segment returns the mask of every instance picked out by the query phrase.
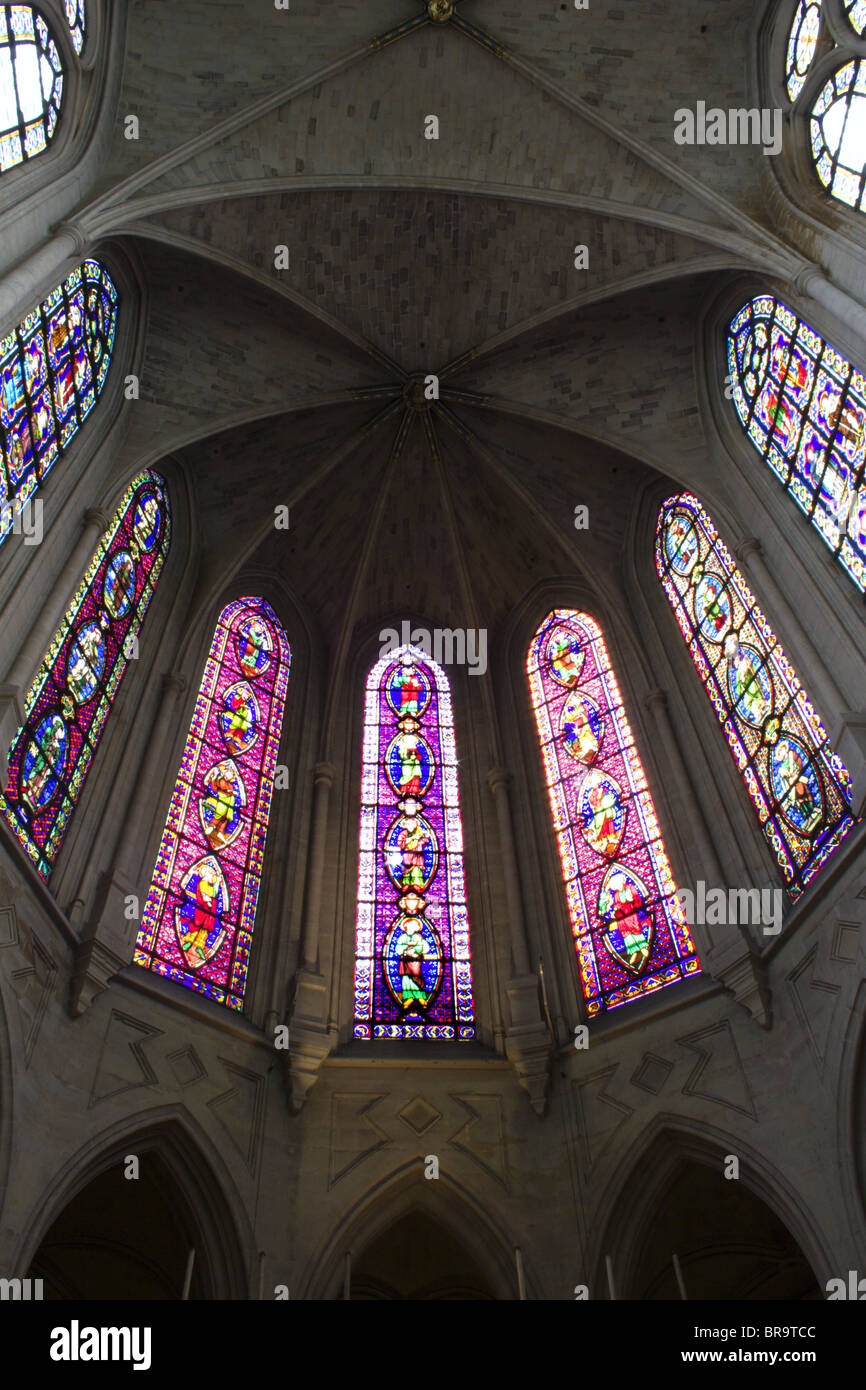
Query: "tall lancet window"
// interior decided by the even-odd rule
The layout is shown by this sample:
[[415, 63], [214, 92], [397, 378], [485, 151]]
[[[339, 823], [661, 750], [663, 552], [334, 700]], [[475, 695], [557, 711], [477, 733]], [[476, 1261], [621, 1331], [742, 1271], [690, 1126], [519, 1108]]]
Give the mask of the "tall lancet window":
[[742, 307], [728, 330], [728, 355], [734, 403], [751, 443], [861, 590], [866, 590], [866, 480], [863, 473], [866, 456], [866, 376], [774, 296], [761, 295]]
[[527, 669], [587, 1012], [591, 1017], [701, 971], [679, 899], [646, 780], [601, 631], [591, 615], [557, 608], [543, 621], [529, 648]]
[[694, 496], [684, 493], [668, 498], [659, 512], [656, 539], [656, 567], [693, 659], [719, 719], [765, 835], [793, 897], [797, 897], [852, 828], [851, 780], [785, 653], [702, 505]]
[[463, 844], [458, 791], [457, 763], [449, 685], [443, 669], [414, 646], [404, 646], [378, 661], [367, 680], [362, 768], [360, 850], [355, 976], [355, 1038], [468, 1039], [475, 1036], [469, 933], [463, 866]]
[[43, 17], [29, 5], [0, 3], [0, 173], [44, 152], [55, 133], [61, 106], [64, 80], [63, 69], [56, 43]]
[[133, 961], [231, 1008], [240, 1010], [243, 1004], [291, 658], [287, 636], [270, 606], [260, 597], [244, 597], [228, 605], [220, 614], [209, 652], [159, 850]]
[[16, 329], [0, 341], [0, 541], [16, 525], [16, 512], [35, 492], [90, 413], [103, 388], [110, 364], [115, 335], [118, 295], [109, 275], [96, 261], [88, 260], [76, 268]]
[[135, 478], [95, 552], [25, 698], [25, 722], [12, 743], [9, 755], [9, 774], [0, 809], [39, 872], [46, 879], [58, 853], [73, 809], [79, 798], [108, 714], [129, 661], [137, 655], [136, 642], [170, 543], [170, 514], [164, 482], [149, 470]]

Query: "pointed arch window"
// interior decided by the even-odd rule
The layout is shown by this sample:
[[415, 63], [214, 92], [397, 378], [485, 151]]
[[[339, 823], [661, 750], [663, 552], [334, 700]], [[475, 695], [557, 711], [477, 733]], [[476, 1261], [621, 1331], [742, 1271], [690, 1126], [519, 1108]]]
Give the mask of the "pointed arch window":
[[158, 581], [170, 541], [170, 512], [164, 481], [155, 473], [147, 470], [132, 482], [97, 548], [25, 698], [25, 722], [10, 746], [8, 783], [0, 799], [0, 809], [40, 874], [47, 878], [61, 846], [71, 816], [80, 795], [117, 690], [135, 648], [141, 625]]
[[75, 52], [80, 55], [84, 47], [86, 39], [86, 5], [85, 0], [64, 0], [65, 14]]
[[88, 260], [74, 270], [18, 327], [0, 342], [0, 542], [12, 530], [18, 509], [31, 498], [95, 405], [108, 374], [115, 337], [118, 295], [110, 276], [96, 261]]
[[851, 781], [790, 662], [703, 507], [695, 496], [684, 493], [668, 498], [660, 509], [656, 537], [657, 571], [754, 806], [758, 819], [793, 898], [797, 897], [853, 827]]
[[442, 667], [408, 644], [382, 658], [372, 669], [366, 686], [355, 976], [355, 1037], [366, 1039], [401, 1038], [468, 1040], [475, 1036], [473, 995], [455, 742], [449, 685]]
[[805, 83], [807, 74], [815, 55], [821, 26], [821, 0], [799, 0], [789, 34], [786, 56], [786, 88], [791, 101], [795, 101]]
[[55, 133], [61, 108], [64, 80], [63, 68], [56, 43], [43, 17], [29, 5], [0, 3], [0, 173], [44, 152]]
[[271, 606], [261, 597], [243, 597], [228, 605], [218, 618], [166, 822], [134, 954], [134, 962], [238, 1011], [243, 1005], [291, 659], [288, 639]]
[[557, 608], [542, 622], [528, 650], [527, 670], [584, 995], [589, 1016], [617, 1007], [701, 971], [679, 899], [652, 800], [599, 625], [589, 614]]
[[762, 295], [743, 306], [731, 323], [727, 337], [728, 360], [734, 404], [750, 442], [816, 529], [862, 592], [866, 584], [866, 376], [773, 295]]

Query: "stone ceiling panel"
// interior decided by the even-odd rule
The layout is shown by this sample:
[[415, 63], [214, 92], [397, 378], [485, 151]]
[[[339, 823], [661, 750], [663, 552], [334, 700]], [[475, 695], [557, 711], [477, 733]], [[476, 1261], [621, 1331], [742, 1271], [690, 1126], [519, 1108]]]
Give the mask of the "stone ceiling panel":
[[[283, 417], [229, 432], [183, 452], [192, 477], [199, 514], [203, 557], [199, 600], [205, 602], [250, 553], [250, 563], [275, 569], [305, 601], [325, 632], [338, 630], [347, 594], [351, 587], [381, 480], [392, 432], [387, 424], [369, 440], [359, 434], [372, 412], [369, 405], [314, 412], [298, 418]], [[277, 530], [273, 523], [276, 505], [289, 506], [289, 527]]]
[[346, 53], [411, 16], [413, 7], [404, 0], [366, 0], [362, 6], [339, 0], [296, 0], [288, 10], [277, 10], [271, 0], [220, 0], [219, 5], [207, 0], [129, 0], [126, 33], [126, 61], [119, 105], [120, 115], [137, 114], [140, 124], [140, 140], [126, 141], [121, 120], [104, 171], [110, 184], [151, 162], [184, 141], [204, 133], [232, 113], [341, 58]]
[[[147, 197], [165, 196], [190, 187], [222, 187], [247, 181], [367, 177], [374, 181], [395, 178], [415, 183], [436, 179], [448, 186], [459, 180], [520, 190], [541, 190], [638, 206], [719, 227], [724, 224], [710, 207], [640, 157], [456, 30], [427, 27], [377, 52], [166, 171], [145, 187]], [[439, 118], [439, 139], [425, 139], [425, 118], [431, 114]]]
[[521, 415], [537, 410], [564, 418], [585, 432], [664, 470], [671, 464], [690, 465], [706, 452], [695, 384], [695, 359], [698, 313], [708, 291], [706, 277], [696, 276], [678, 283], [674, 293], [669, 285], [644, 288], [602, 304], [591, 305], [527, 334], [471, 366], [448, 384], [489, 396]]
[[148, 287], [146, 356], [140, 372], [141, 396], [130, 415], [131, 444], [149, 457], [224, 428], [236, 420], [313, 406], [330, 395], [381, 382], [382, 368], [332, 330], [268, 290], [228, 270], [161, 246], [139, 243]]
[[[581, 295], [599, 295], [631, 277], [699, 264], [720, 254], [709, 244], [659, 228], [541, 205], [435, 192], [353, 189], [276, 195], [191, 205], [148, 220], [171, 232], [200, 241], [212, 252], [229, 254], [288, 286], [370, 341], [410, 371], [434, 370], [498, 333]], [[273, 270], [273, 241], [278, 234], [290, 244], [290, 265], [286, 271]], [[575, 269], [575, 245], [587, 247], [588, 269]]]
[[745, 146], [677, 146], [673, 139], [675, 110], [685, 107], [694, 110], [698, 99], [726, 110], [759, 105], [751, 80], [757, 12], [756, 0], [717, 0], [712, 6], [698, 0], [626, 0], [615, 6], [593, 0], [587, 9], [576, 10], [571, 0], [542, 6], [509, 4], [493, 7], [471, 1], [465, 5], [464, 14], [471, 23], [487, 27], [494, 37], [623, 130], [649, 144], [740, 207], [761, 206], [760, 188], [765, 160], [760, 148]]

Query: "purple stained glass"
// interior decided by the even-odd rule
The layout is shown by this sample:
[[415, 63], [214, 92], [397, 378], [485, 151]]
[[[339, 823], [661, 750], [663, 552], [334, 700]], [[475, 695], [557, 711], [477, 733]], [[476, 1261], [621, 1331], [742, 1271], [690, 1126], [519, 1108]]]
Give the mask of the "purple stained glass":
[[755, 808], [761, 827], [785, 878], [790, 895], [796, 898], [854, 826], [851, 780], [784, 651], [704, 508], [693, 494], [683, 493], [666, 499], [659, 513], [656, 536], [656, 569]]
[[650, 793], [599, 626], [588, 614], [557, 608], [542, 622], [529, 648], [527, 670], [584, 994], [589, 1016], [619, 1006], [701, 971], [672, 875]]
[[164, 482], [149, 470], [135, 478], [100, 543], [42, 663], [25, 701], [25, 722], [12, 743], [9, 755], [9, 777], [0, 808], [42, 877], [47, 877], [58, 853], [74, 806], [79, 798], [103, 728], [156, 585], [170, 541], [170, 512]]
[[378, 662], [368, 677], [365, 709], [355, 981], [355, 1037], [363, 1039], [401, 1038], [467, 1040], [475, 1036], [469, 933], [463, 867], [463, 847], [450, 690], [443, 670], [419, 650], [406, 645]]
[[271, 607], [262, 598], [248, 597], [233, 602], [219, 615], [159, 850], [133, 961], [235, 1010], [242, 1009], [291, 659], [287, 638]]

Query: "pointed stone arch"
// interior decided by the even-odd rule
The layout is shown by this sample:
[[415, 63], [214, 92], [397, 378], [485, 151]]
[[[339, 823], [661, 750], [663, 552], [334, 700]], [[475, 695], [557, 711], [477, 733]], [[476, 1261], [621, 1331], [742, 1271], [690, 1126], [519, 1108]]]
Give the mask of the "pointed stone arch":
[[[833, 1271], [824, 1241], [806, 1205], [785, 1179], [755, 1148], [714, 1128], [661, 1115], [656, 1117], [628, 1162], [622, 1164], [599, 1204], [596, 1239], [589, 1246], [587, 1262], [591, 1298], [610, 1297], [605, 1257], [612, 1259], [616, 1299], [678, 1298], [672, 1258], [668, 1284], [658, 1278], [648, 1281], [646, 1253], [659, 1217], [676, 1198], [676, 1187], [694, 1174], [710, 1176], [731, 1189], [737, 1199], [733, 1219], [759, 1213], [766, 1218], [766, 1226], [778, 1239], [779, 1259], [788, 1251], [792, 1261], [798, 1257], [803, 1267], [794, 1271], [793, 1282], [801, 1292], [757, 1294], [766, 1297], [822, 1297], [819, 1289]], [[680, 1254], [689, 1298], [742, 1298], [749, 1293], [702, 1292], [694, 1281], [689, 1289], [688, 1261]], [[746, 1249], [748, 1243], [731, 1241], [730, 1251], [744, 1263], [755, 1259], [759, 1242], [757, 1236]], [[740, 1165], [738, 1181], [724, 1179], [725, 1158], [730, 1154], [737, 1156]], [[700, 1234], [701, 1210], [689, 1209], [690, 1221]]]
[[[342, 1298], [346, 1255], [359, 1256], [406, 1219], [415, 1216], [426, 1223], [440, 1227], [447, 1241], [460, 1248], [487, 1288], [469, 1296], [504, 1300], [515, 1299], [519, 1296], [513, 1243], [463, 1186], [442, 1173], [437, 1180], [424, 1181], [420, 1159], [416, 1159], [369, 1191], [338, 1224], [310, 1266], [299, 1297], [326, 1301]], [[528, 1297], [540, 1297], [529, 1269], [525, 1273]], [[467, 1294], [455, 1292], [438, 1296], [461, 1298]], [[377, 1297], [376, 1292], [368, 1290], [364, 1297]], [[379, 1297], [392, 1297], [392, 1293], [380, 1292]]]
[[[137, 1116], [101, 1134], [70, 1160], [40, 1207], [34, 1212], [20, 1244], [16, 1267], [39, 1270], [51, 1232], [64, 1232], [58, 1222], [88, 1190], [114, 1173], [122, 1173], [125, 1157], [135, 1153], [144, 1169], [149, 1157], [157, 1161], [153, 1164], [156, 1186], [163, 1199], [163, 1216], [170, 1214], [178, 1220], [180, 1241], [195, 1247], [198, 1297], [210, 1299], [242, 1299], [248, 1297], [248, 1281], [253, 1243], [240, 1199], [222, 1159], [191, 1118], [169, 1107], [157, 1115]], [[166, 1287], [166, 1271], [155, 1271], [153, 1257], [145, 1250], [138, 1263]], [[94, 1236], [102, 1249], [113, 1244], [109, 1227]], [[180, 1284], [172, 1296], [180, 1298], [184, 1270], [180, 1270]], [[171, 1282], [177, 1283], [177, 1270], [171, 1269]], [[88, 1196], [82, 1205], [87, 1220]], [[77, 1245], [86, 1253], [87, 1239]]]

